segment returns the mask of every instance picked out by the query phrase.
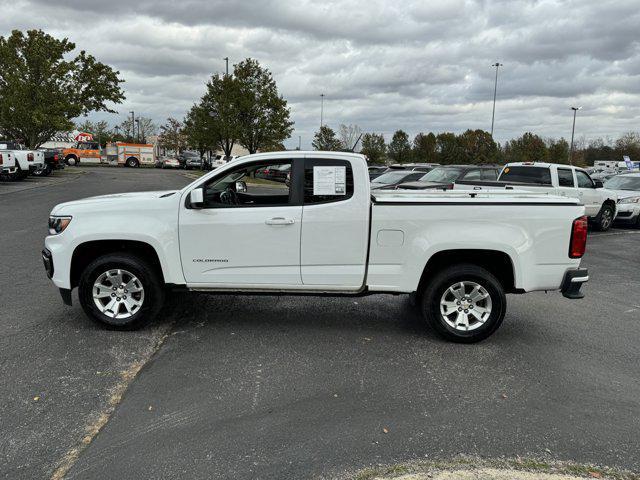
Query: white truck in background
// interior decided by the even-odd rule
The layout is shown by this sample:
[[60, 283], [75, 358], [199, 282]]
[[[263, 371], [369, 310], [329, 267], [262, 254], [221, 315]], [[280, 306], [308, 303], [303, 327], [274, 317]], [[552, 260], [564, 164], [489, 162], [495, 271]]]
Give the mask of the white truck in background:
[[[420, 311], [435, 331], [448, 340], [469, 343], [485, 339], [501, 325], [506, 309], [506, 293], [560, 290], [566, 298], [581, 298], [580, 286], [589, 279], [587, 269], [579, 267], [585, 249], [587, 230], [585, 207], [576, 199], [530, 193], [438, 191], [421, 192], [379, 191], [372, 195], [365, 156], [353, 153], [288, 151], [244, 156], [217, 168], [180, 190], [107, 195], [59, 204], [51, 212], [42, 258], [47, 274], [60, 290], [64, 303], [71, 304], [71, 290], [78, 287], [79, 302], [88, 316], [113, 328], [132, 329], [152, 319], [161, 311], [166, 293], [172, 289], [217, 293], [251, 294], [260, 293], [285, 294], [363, 295], [375, 293], [413, 294]], [[259, 172], [276, 168], [289, 170], [288, 180], [263, 178]]]
[[576, 199], [585, 205], [585, 212], [590, 222], [600, 231], [607, 231], [611, 226], [617, 213], [617, 193], [604, 188], [601, 181], [592, 179], [584, 169], [569, 165], [534, 162], [516, 162], [506, 164], [499, 175], [497, 181], [459, 181], [454, 184], [454, 190], [465, 190], [480, 191], [494, 189], [506, 190], [529, 191]]
[[44, 169], [45, 165], [44, 153], [40, 151], [27, 149], [26, 147], [19, 143], [14, 141], [0, 141], [0, 150], [7, 150], [11, 152], [15, 159], [15, 172], [9, 174], [10, 178], [15, 179], [23, 179], [35, 172]]
[[0, 149], [0, 179], [10, 179], [15, 175], [16, 171], [16, 166], [15, 157], [12, 151], [5, 149]]

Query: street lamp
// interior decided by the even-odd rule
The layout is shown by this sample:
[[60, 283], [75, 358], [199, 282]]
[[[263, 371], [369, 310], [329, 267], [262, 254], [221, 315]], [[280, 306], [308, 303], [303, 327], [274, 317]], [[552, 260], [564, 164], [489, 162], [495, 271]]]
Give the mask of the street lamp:
[[571, 140], [571, 144], [569, 161], [572, 166], [573, 162], [574, 142], [575, 125], [577, 112], [577, 111], [582, 109], [582, 105], [578, 107], [570, 107], [573, 111], [574, 115], [573, 116], [573, 123]]
[[230, 75], [229, 74], [229, 57], [224, 57], [223, 59], [225, 60], [226, 64], [226, 76]]
[[503, 66], [503, 64], [497, 62], [491, 66], [496, 68], [495, 80], [494, 89], [493, 108], [492, 113], [491, 136], [493, 137], [494, 128], [495, 108], [496, 103], [497, 87], [498, 71], [499, 67]]
[[320, 96], [321, 98], [321, 103], [320, 128], [322, 128], [323, 124], [323, 104], [325, 96], [323, 92]]
[[135, 122], [137, 125], [137, 134], [135, 135], [136, 139], [136, 142], [139, 143], [140, 141], [140, 120], [138, 117], [135, 121]]
[[132, 137], [132, 140], [135, 135], [135, 118], [134, 111], [130, 111], [132, 121], [131, 122], [131, 139]]

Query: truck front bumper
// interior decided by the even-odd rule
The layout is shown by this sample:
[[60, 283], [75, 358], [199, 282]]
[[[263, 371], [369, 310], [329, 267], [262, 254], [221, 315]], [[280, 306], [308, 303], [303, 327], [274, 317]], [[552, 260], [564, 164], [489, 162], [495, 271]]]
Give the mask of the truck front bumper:
[[578, 268], [576, 269], [568, 270], [565, 274], [561, 287], [561, 292], [564, 297], [571, 299], [580, 299], [584, 297], [584, 294], [580, 290], [583, 284], [589, 280], [588, 269], [584, 268]]
[[[42, 250], [42, 259], [45, 270], [48, 278], [52, 280], [54, 273], [54, 268], [53, 257], [50, 251], [46, 248]], [[59, 288], [60, 293], [63, 301], [66, 305], [72, 305], [71, 290], [63, 288]]]

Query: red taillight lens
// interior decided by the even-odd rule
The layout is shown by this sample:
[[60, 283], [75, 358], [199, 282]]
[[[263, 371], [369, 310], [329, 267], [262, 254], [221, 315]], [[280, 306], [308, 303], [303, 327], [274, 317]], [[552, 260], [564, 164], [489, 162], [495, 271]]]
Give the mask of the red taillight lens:
[[0, 154], [0, 165], [4, 164], [3, 163], [3, 157], [1, 153]]
[[54, 154], [54, 161], [58, 161], [59, 159], [59, 158], [58, 154]]
[[32, 161], [34, 160], [34, 156], [33, 153], [29, 153], [28, 155], [27, 153], [27, 159], [28, 161]]
[[584, 255], [586, 248], [588, 221], [586, 216], [577, 218], [573, 221], [570, 244], [569, 253], [569, 258], [580, 258]]

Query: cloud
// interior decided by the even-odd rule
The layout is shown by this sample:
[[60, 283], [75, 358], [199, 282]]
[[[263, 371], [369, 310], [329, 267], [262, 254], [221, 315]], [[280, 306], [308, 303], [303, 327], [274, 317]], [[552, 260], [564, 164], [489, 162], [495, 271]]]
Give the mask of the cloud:
[[117, 108], [123, 115], [95, 115], [116, 124], [131, 109], [160, 123], [169, 116], [180, 118], [202, 94], [209, 75], [223, 70], [226, 55], [234, 63], [251, 56], [272, 70], [281, 92], [289, 101], [296, 127], [290, 145], [297, 145], [298, 134], [308, 148], [320, 121], [320, 92], [325, 94], [324, 121], [335, 128], [341, 123], [359, 124], [364, 130], [384, 133], [389, 138], [399, 127], [413, 134], [423, 131], [462, 131], [468, 128], [490, 128], [495, 70], [490, 65], [500, 60], [495, 133], [500, 142], [530, 130], [545, 136], [570, 136], [572, 105], [582, 105], [575, 131], [588, 137], [615, 136], [637, 127], [640, 110], [640, 46], [637, 34], [640, 17], [637, 0], [594, 1], [526, 0], [410, 0], [403, 2], [372, 0], [290, 1], [278, 0], [237, 1], [209, 0], [112, 0], [108, 2], [80, 0], [20, 0], [4, 7], [0, 23], [0, 34], [6, 35], [14, 28], [40, 28], [56, 36], [64, 36], [121, 72], [128, 100]]

